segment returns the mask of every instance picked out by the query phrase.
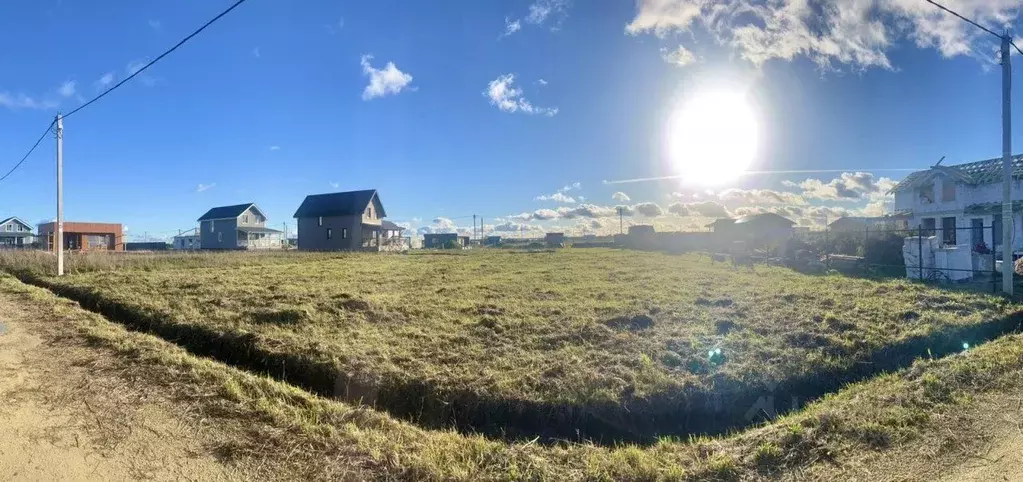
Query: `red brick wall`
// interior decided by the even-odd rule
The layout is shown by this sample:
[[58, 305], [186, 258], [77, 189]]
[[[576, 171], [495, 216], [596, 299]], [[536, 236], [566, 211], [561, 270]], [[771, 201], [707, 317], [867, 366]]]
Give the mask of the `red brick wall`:
[[[82, 250], [88, 250], [86, 235], [112, 235], [114, 240], [112, 244], [114, 251], [124, 251], [123, 229], [122, 225], [117, 223], [100, 223], [78, 222], [70, 222], [64, 221], [64, 232], [65, 236], [71, 234], [82, 235]], [[47, 239], [56, 231], [56, 223], [46, 223], [39, 226], [39, 236], [43, 242], [47, 243], [47, 246], [55, 250]]]

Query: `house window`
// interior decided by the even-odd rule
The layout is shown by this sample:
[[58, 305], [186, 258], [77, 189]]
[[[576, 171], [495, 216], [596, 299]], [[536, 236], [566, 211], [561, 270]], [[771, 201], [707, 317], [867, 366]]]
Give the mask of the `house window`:
[[942, 240], [944, 245], [956, 245], [957, 238], [956, 235], [956, 217], [942, 217]]
[[947, 180], [942, 182], [942, 201], [945, 202], [951, 201], [955, 201], [955, 184], [952, 182]]
[[918, 188], [918, 194], [919, 202], [923, 204], [928, 204], [934, 202], [934, 184], [929, 184]]
[[971, 221], [971, 243], [975, 249], [978, 245], [984, 244], [983, 218], [972, 218]]
[[212, 221], [208, 221], [209, 232], [214, 232], [214, 222]]
[[323, 217], [321, 216], [319, 217], [318, 218], [318, 226], [322, 227], [323, 225]]
[[347, 239], [347, 228], [342, 228], [342, 239]]
[[935, 235], [936, 222], [936, 218], [923, 218], [921, 226], [922, 228], [922, 236], [931, 236]]
[[368, 216], [370, 218], [374, 217], [373, 216], [373, 209], [372, 205], [370, 205], [367, 210]]
[[992, 245], [995, 246], [1000, 246], [1002, 243], [1002, 218], [1001, 214], [996, 214], [993, 216], [992, 227], [993, 236]]
[[248, 215], [243, 215], [242, 218], [242, 222], [243, 224], [247, 224], [248, 222]]
[[327, 228], [326, 231], [326, 239], [328, 239], [328, 240], [332, 238], [332, 232], [331, 228]]
[[12, 232], [12, 226], [13, 225], [10, 224], [6, 225], [6, 231], [10, 232], [11, 230]]
[[218, 231], [217, 236], [218, 243], [223, 241], [223, 233]]

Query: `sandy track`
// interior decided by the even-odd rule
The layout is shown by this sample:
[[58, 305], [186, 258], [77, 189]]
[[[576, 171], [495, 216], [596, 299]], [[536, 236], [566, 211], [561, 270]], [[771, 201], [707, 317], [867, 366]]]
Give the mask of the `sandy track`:
[[45, 323], [60, 322], [56, 320], [35, 320], [9, 296], [0, 293], [0, 322], [6, 324], [6, 332], [0, 335], [0, 435], [0, 480], [241, 480], [239, 472], [212, 456], [204, 441], [207, 435], [173, 414], [173, 406], [144, 399], [140, 392], [124, 389], [124, 382], [90, 373], [87, 358], [70, 353], [67, 347], [50, 346], [45, 340]]

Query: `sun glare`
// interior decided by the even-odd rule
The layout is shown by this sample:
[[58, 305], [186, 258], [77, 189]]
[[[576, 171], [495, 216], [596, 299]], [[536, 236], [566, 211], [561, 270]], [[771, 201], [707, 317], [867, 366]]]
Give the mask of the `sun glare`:
[[744, 96], [740, 94], [721, 92], [709, 92], [696, 96], [680, 106], [669, 122], [667, 136], [669, 158], [683, 182], [705, 185], [719, 185], [735, 179], [748, 169], [755, 155], [758, 141], [758, 131], [756, 119]]

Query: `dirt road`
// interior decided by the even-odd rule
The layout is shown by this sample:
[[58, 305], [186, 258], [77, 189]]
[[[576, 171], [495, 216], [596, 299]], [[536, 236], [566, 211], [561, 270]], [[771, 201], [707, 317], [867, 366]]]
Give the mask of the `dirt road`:
[[144, 392], [124, 388], [124, 382], [101, 376], [90, 376], [89, 357], [69, 352], [67, 348], [51, 346], [45, 340], [45, 323], [56, 320], [35, 320], [6, 295], [0, 293], [0, 322], [6, 326], [0, 328], [0, 435], [0, 481], [48, 480], [232, 480], [244, 478], [242, 472], [219, 461], [205, 448], [203, 431], [171, 413], [173, 406], [144, 399]]

